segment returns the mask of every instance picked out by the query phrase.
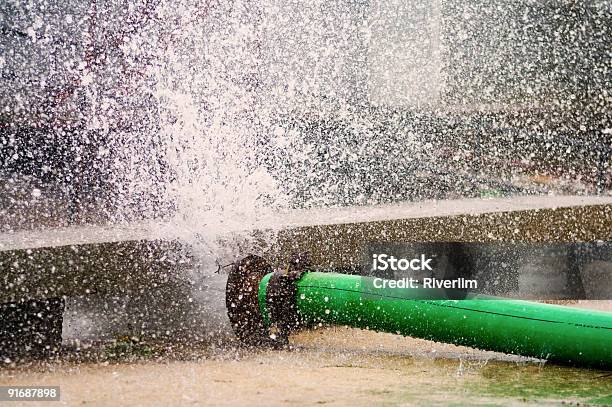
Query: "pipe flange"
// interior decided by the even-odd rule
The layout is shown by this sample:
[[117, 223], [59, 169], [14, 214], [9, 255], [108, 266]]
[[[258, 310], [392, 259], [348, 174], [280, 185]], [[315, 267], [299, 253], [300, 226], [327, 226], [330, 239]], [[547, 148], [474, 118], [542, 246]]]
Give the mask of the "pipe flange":
[[247, 345], [254, 346], [270, 345], [273, 341], [269, 336], [269, 332], [264, 323], [263, 317], [260, 311], [258, 300], [259, 285], [264, 276], [272, 271], [272, 267], [261, 257], [254, 255], [249, 255], [234, 265], [229, 273], [226, 288], [226, 304], [228, 315], [234, 331], [240, 341]]
[[259, 287], [261, 280], [274, 270], [262, 257], [251, 255], [234, 264], [228, 276], [226, 291], [226, 305], [230, 321], [233, 329], [240, 341], [247, 345], [254, 346], [265, 346], [282, 347], [287, 345], [289, 333], [299, 327], [300, 323], [296, 302], [297, 288], [296, 283], [306, 271], [308, 264], [307, 254], [294, 254], [284, 270], [276, 271], [269, 279], [266, 290], [266, 306], [268, 310], [270, 322], [269, 327], [264, 323], [264, 319], [259, 306]]
[[289, 334], [301, 326], [301, 321], [298, 313], [296, 301], [297, 295], [297, 287], [296, 283], [300, 280], [309, 265], [308, 257], [306, 253], [292, 255], [286, 270], [276, 271], [269, 280], [266, 292], [266, 303], [272, 328], [275, 330], [273, 339], [281, 345], [287, 345]]

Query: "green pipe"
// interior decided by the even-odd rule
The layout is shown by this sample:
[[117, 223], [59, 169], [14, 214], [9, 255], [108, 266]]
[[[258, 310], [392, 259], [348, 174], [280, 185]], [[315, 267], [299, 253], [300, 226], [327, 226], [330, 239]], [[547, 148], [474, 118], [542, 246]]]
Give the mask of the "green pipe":
[[[539, 358], [559, 363], [612, 369], [612, 313], [594, 311], [547, 304], [478, 295], [471, 295], [461, 300], [442, 300], [420, 299], [431, 295], [420, 289], [388, 288], [375, 288], [373, 278], [334, 273], [306, 272], [298, 275], [292, 282], [294, 289], [287, 298], [288, 302], [294, 301], [298, 324], [335, 324], [398, 334], [500, 352]], [[277, 273], [260, 274], [256, 302], [264, 331], [269, 333], [275, 323], [271, 320], [270, 305], [271, 278]]]
[[[612, 313], [599, 312], [554, 305], [473, 295], [463, 300], [424, 300], [414, 299], [418, 289], [375, 288], [371, 278], [333, 273], [310, 272], [305, 274], [296, 282], [297, 290], [296, 301], [298, 313], [304, 324], [320, 323], [335, 324], [399, 334], [482, 349], [546, 359], [551, 361], [588, 366], [612, 367]], [[265, 299], [270, 273], [261, 280], [259, 288], [259, 305], [265, 322], [269, 324], [267, 305]]]

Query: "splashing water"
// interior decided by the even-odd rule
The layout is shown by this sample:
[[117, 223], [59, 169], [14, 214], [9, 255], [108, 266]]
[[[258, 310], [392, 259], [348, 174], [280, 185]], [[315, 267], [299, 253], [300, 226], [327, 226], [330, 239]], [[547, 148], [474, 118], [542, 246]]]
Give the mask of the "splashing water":
[[212, 231], [243, 230], [264, 211], [283, 204], [275, 181], [260, 163], [266, 149], [261, 140], [263, 130], [259, 113], [262, 102], [252, 83], [256, 74], [257, 58], [254, 54], [256, 35], [254, 24], [239, 17], [249, 11], [247, 5], [235, 2], [231, 6], [211, 3], [200, 18], [184, 21], [194, 14], [174, 5], [168, 7], [164, 20], [179, 21], [178, 34], [159, 57], [161, 61], [154, 73], [156, 80], [155, 94], [160, 106], [161, 137], [166, 143], [166, 157], [174, 177], [167, 187], [168, 199], [175, 203], [180, 223], [199, 230], [206, 229]]
[[[249, 226], [252, 220], [279, 208], [361, 204], [495, 194], [608, 191], [610, 174], [605, 114], [607, 61], [602, 58], [609, 19], [605, 1], [548, 6], [526, 3], [507, 5], [486, 0], [471, 4], [446, 0], [309, 2], [189, 0], [137, 4], [65, 2], [7, 2], [2, 5], [2, 70], [3, 178], [11, 191], [23, 186], [29, 201], [42, 205], [45, 197], [65, 196], [75, 215], [58, 223], [114, 221], [177, 215], [184, 227], [229, 229]], [[5, 228], [28, 226], [15, 215]], [[20, 196], [7, 213], [26, 205]], [[39, 188], [38, 180], [58, 188]]]

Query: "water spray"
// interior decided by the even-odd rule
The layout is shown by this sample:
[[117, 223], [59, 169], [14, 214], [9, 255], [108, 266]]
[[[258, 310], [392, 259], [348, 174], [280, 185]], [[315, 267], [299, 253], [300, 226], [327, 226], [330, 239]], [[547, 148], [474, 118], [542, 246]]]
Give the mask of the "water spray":
[[275, 271], [262, 257], [251, 255], [234, 265], [228, 277], [226, 303], [230, 320], [235, 333], [242, 342], [248, 345], [282, 347], [287, 345], [289, 334], [298, 329], [319, 324], [341, 325], [409, 336], [481, 349], [542, 359], [557, 363], [608, 369], [612, 367], [612, 313], [584, 310], [562, 306], [473, 294], [467, 294], [464, 299], [431, 299], [422, 295], [418, 289], [377, 288], [373, 283], [374, 278], [336, 273], [310, 271], [304, 257], [294, 257], [284, 269]]

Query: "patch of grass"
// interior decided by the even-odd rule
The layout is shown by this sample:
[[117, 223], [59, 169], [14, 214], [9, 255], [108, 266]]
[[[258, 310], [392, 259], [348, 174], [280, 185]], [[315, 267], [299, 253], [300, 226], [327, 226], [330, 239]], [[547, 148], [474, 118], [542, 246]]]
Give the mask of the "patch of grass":
[[147, 359], [153, 357], [156, 353], [154, 348], [139, 338], [134, 336], [120, 336], [104, 348], [105, 357], [111, 360], [130, 359], [136, 358], [139, 359]]
[[601, 406], [612, 406], [612, 395], [611, 395], [603, 397], [591, 399], [587, 400], [586, 403], [589, 404]]
[[502, 197], [505, 195], [503, 190], [502, 190], [498, 188], [491, 188], [487, 189], [483, 189], [479, 191], [480, 193], [480, 197], [483, 198], [493, 198]]
[[595, 370], [572, 368], [553, 365], [537, 366], [533, 365], [515, 366], [511, 367], [500, 364], [485, 367], [480, 371], [481, 379], [471, 385], [471, 390], [477, 394], [489, 395], [499, 397], [523, 398], [536, 401], [553, 400], [557, 402], [605, 405], [612, 405], [612, 377], [601, 376], [601, 372]]

